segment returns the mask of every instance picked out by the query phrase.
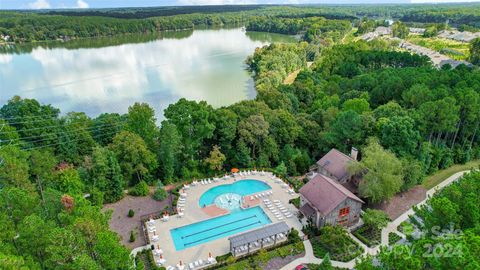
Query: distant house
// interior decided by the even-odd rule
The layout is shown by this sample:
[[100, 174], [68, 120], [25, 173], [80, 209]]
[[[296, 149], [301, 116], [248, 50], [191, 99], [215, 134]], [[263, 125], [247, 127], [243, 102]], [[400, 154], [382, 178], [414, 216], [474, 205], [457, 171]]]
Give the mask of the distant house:
[[[353, 162], [357, 159], [358, 151], [356, 148], [352, 148], [350, 156], [347, 155], [338, 150], [333, 148], [316, 163], [315, 172], [322, 174], [331, 178], [337, 181], [342, 184], [349, 182], [351, 178], [347, 170], [348, 165]], [[355, 185], [359, 185], [356, 182]]]
[[425, 28], [420, 28], [410, 27], [409, 30], [410, 33], [419, 34], [424, 34], [425, 32]]
[[375, 31], [379, 36], [383, 36], [392, 34], [392, 29], [393, 28], [389, 27], [380, 26], [376, 28]]
[[360, 217], [361, 206], [364, 202], [335, 180], [321, 174], [316, 174], [311, 180], [300, 189], [300, 211], [304, 216], [308, 220], [318, 227], [326, 225], [333, 225], [350, 226], [356, 224]]

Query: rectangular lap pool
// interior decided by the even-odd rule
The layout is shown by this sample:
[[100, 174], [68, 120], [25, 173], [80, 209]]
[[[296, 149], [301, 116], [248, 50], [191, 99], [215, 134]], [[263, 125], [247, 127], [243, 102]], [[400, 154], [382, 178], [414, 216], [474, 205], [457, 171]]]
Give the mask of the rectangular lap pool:
[[214, 240], [222, 238], [248, 230], [252, 229], [271, 223], [271, 221], [261, 208], [257, 206], [244, 210], [235, 211], [229, 214], [181, 227], [170, 230], [171, 235], [173, 239], [175, 247], [177, 251], [181, 250]]

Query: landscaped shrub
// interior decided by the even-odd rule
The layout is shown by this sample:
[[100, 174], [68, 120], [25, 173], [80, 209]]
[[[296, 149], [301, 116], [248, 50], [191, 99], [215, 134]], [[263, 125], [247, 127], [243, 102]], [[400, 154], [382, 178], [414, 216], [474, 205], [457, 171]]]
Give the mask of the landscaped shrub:
[[145, 269], [152, 270], [166, 270], [166, 268], [161, 266], [157, 266], [156, 262], [155, 262], [153, 254], [151, 250], [149, 249], [145, 249], [138, 253], [137, 252], [137, 257], [140, 257], [143, 261], [146, 267]]
[[149, 189], [147, 183], [144, 181], [140, 181], [139, 183], [129, 190], [129, 195], [136, 196], [147, 196], [149, 192]]
[[277, 246], [273, 247], [265, 252], [262, 259], [259, 258], [259, 252], [254, 253], [246, 257], [238, 258], [238, 259], [234, 257], [229, 254], [216, 257], [218, 264], [211, 269], [237, 269], [241, 270], [248, 269], [256, 269], [263, 264], [265, 264], [261, 262], [265, 261], [267, 262], [276, 257], [281, 257], [283, 258], [289, 255], [297, 255], [305, 251], [304, 247], [303, 242], [290, 243], [286, 241]]
[[226, 261], [231, 257], [233, 257], [231, 253], [228, 253], [223, 255], [217, 256], [215, 257], [217, 258], [215, 258], [218, 263], [220, 263]]
[[314, 238], [316, 236], [320, 235], [320, 230], [314, 225], [309, 222], [309, 224], [303, 227], [302, 230], [304, 233], [304, 234], [308, 235], [309, 238]]
[[128, 213], [128, 217], [132, 218], [133, 217], [135, 213], [133, 209], [129, 209]]
[[167, 192], [162, 188], [157, 188], [154, 193], [153, 192], [152, 198], [157, 201], [161, 201], [165, 200], [167, 196]]
[[296, 208], [300, 208], [300, 197], [296, 197], [298, 198], [291, 199], [289, 202], [289, 203], [294, 205]]
[[377, 229], [366, 226], [363, 226], [353, 232], [353, 235], [362, 242], [369, 247], [372, 247], [380, 244], [381, 240], [381, 230], [377, 230]]
[[299, 232], [297, 231], [298, 230], [292, 229], [288, 235], [288, 240], [290, 243], [294, 243], [298, 242], [302, 240], [299, 235]]
[[334, 260], [345, 262], [349, 261], [355, 258], [360, 255], [363, 251], [361, 247], [352, 239], [342, 227], [324, 226], [320, 231], [320, 236], [315, 237], [311, 239], [313, 250], [316, 257], [320, 258], [324, 257], [328, 252], [333, 261]]
[[143, 261], [144, 260], [142, 260], [138, 258], [135, 259], [136, 265], [136, 269], [139, 270], [145, 270], [145, 265]]
[[132, 230], [131, 232], [130, 230], [130, 235], [129, 242], [135, 242], [136, 238], [135, 232]]
[[389, 241], [389, 245], [393, 245], [394, 244], [403, 238], [401, 237], [396, 233], [392, 232], [390, 232], [388, 236]]

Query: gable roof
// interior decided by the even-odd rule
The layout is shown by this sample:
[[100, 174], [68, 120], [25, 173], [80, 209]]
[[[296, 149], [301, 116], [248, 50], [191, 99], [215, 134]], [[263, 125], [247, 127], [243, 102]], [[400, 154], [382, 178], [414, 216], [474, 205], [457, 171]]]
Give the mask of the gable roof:
[[317, 163], [318, 166], [322, 167], [332, 175], [339, 180], [343, 178], [348, 174], [347, 170], [347, 166], [349, 162], [354, 161], [354, 159], [348, 156], [336, 149], [332, 148], [329, 152], [320, 159]]
[[301, 206], [299, 210], [305, 217], [309, 217], [316, 213], [315, 209], [312, 208], [309, 203], [306, 203], [302, 206]]
[[346, 199], [349, 198], [360, 203], [364, 203], [363, 201], [336, 181], [326, 176], [318, 174], [313, 178], [299, 190], [300, 194], [304, 196], [308, 200], [310, 204], [323, 214], [324, 216], [327, 215]]

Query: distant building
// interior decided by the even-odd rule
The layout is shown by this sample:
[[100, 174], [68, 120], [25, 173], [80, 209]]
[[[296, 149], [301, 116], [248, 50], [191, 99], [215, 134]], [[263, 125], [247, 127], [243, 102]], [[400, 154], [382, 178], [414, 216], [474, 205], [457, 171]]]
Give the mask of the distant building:
[[380, 26], [376, 28], [375, 31], [379, 36], [389, 35], [393, 32], [392, 31], [391, 27], [388, 27]]
[[300, 211], [304, 216], [308, 220], [318, 227], [329, 225], [351, 226], [356, 224], [359, 220], [363, 201], [335, 180], [321, 174], [316, 174], [311, 180], [300, 189]]
[[378, 38], [382, 36], [391, 35], [392, 32], [390, 27], [378, 26], [374, 31], [366, 33], [365, 34], [361, 36], [361, 39], [368, 41]]
[[424, 34], [425, 30], [425, 28], [420, 28], [410, 27], [409, 30], [410, 33], [419, 34]]
[[[342, 184], [349, 183], [353, 178], [349, 174], [347, 170], [348, 165], [352, 162], [357, 161], [358, 151], [356, 148], [352, 148], [350, 156], [347, 155], [338, 150], [333, 148], [319, 160], [316, 163], [316, 165], [313, 169], [314, 172], [322, 174], [331, 178], [337, 181]], [[359, 183], [354, 183], [357, 185]]]
[[331, 178], [337, 181], [351, 191], [355, 193], [359, 183], [362, 177], [355, 175], [351, 177], [347, 170], [349, 164], [357, 160], [358, 150], [353, 146], [349, 156], [341, 152], [334, 148], [326, 154], [312, 167], [310, 172], [308, 176], [312, 178], [318, 173], [322, 174]]
[[461, 32], [457, 30], [443, 30], [437, 35], [440, 37], [454, 40], [462, 42], [469, 42], [473, 40], [473, 39], [480, 38], [480, 32], [471, 32], [467, 31]]

